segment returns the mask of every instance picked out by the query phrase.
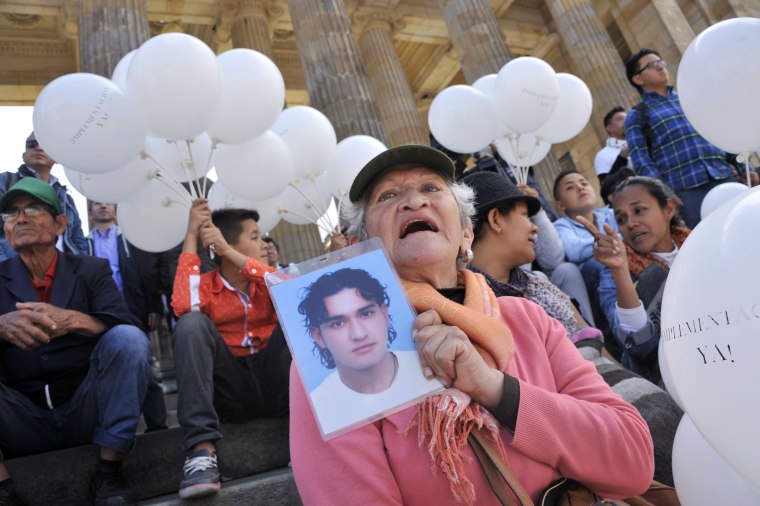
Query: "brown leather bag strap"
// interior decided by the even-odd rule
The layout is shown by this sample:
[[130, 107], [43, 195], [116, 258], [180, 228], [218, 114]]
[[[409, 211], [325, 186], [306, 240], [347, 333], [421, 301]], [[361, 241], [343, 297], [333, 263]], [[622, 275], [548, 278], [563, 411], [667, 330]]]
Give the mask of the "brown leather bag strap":
[[[478, 428], [474, 428], [469, 434], [468, 439], [483, 470], [497, 497], [504, 506], [534, 506], [533, 502], [528, 494], [509, 468], [491, 441]], [[514, 501], [512, 494], [516, 497], [518, 502]]]

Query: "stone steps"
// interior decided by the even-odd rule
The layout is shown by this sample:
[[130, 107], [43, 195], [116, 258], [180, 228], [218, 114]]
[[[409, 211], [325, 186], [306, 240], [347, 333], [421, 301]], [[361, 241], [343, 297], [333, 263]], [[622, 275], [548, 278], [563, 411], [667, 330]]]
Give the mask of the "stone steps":
[[[227, 424], [222, 427], [224, 438], [217, 443], [220, 466], [225, 483], [223, 496], [230, 500], [219, 504], [270, 504], [249, 500], [254, 495], [282, 497], [284, 501], [277, 504], [299, 504], [289, 468], [288, 425], [287, 418], [262, 418], [243, 424]], [[92, 504], [89, 488], [98, 456], [98, 449], [93, 444], [36, 455], [7, 460], [5, 464], [17, 485], [17, 492], [29, 505], [81, 505]], [[140, 501], [175, 496], [181, 479], [184, 456], [181, 446], [182, 434], [180, 428], [139, 435], [135, 449], [125, 460], [123, 469], [125, 478], [135, 499]], [[238, 497], [250, 497], [246, 501], [238, 502]]]
[[223, 482], [222, 487], [218, 494], [205, 498], [201, 498], [190, 501], [184, 501], [176, 494], [160, 497], [138, 503], [141, 506], [208, 506], [212, 505], [219, 506], [235, 505], [246, 506], [254, 504], [258, 506], [300, 506], [302, 503], [296, 489], [291, 469], [287, 467], [249, 477]]

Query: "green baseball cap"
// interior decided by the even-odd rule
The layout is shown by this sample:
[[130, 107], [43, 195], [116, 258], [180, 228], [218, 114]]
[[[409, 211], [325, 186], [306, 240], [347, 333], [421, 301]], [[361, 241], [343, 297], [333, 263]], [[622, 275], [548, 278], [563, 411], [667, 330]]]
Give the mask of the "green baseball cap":
[[34, 177], [23, 177], [8, 189], [4, 195], [0, 199], [0, 211], [5, 212], [7, 207], [13, 198], [22, 194], [27, 194], [53, 207], [59, 215], [61, 213], [60, 204], [56, 192], [51, 185], [41, 180]]
[[389, 149], [376, 156], [363, 167], [354, 179], [349, 192], [349, 198], [351, 202], [356, 202], [361, 199], [364, 194], [378, 176], [390, 169], [400, 165], [415, 165], [429, 168], [437, 172], [448, 181], [453, 181], [455, 176], [455, 167], [452, 161], [446, 154], [430, 146], [415, 144], [408, 144]]

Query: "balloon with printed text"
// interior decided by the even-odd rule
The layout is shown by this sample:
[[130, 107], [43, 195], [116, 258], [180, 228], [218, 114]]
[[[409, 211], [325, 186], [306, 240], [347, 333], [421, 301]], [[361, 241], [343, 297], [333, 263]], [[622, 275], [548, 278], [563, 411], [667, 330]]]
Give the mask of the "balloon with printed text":
[[682, 246], [670, 270], [664, 292], [661, 315], [661, 337], [671, 380], [686, 411], [710, 445], [737, 471], [756, 486], [760, 487], [760, 469], [755, 458], [760, 452], [760, 439], [757, 435], [757, 428], [760, 424], [760, 403], [754, 401], [760, 397], [760, 292], [757, 288], [757, 281], [760, 277], [760, 234], [755, 233], [760, 212], [760, 191], [756, 188], [734, 197], [704, 218]]
[[33, 124], [36, 137], [42, 147], [56, 162], [83, 173], [99, 173], [112, 171], [133, 160], [142, 149], [146, 136], [145, 126], [125, 94], [109, 79], [90, 73], [74, 73], [57, 78], [45, 87], [36, 100], [33, 115]]

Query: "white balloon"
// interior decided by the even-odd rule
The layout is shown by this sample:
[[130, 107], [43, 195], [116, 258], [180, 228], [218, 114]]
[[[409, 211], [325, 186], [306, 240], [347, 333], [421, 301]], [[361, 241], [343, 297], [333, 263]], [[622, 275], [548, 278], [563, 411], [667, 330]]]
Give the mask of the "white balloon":
[[747, 186], [741, 183], [735, 182], [730, 182], [718, 185], [711, 189], [705, 196], [701, 204], [700, 215], [703, 219], [716, 209], [729, 200], [738, 195], [749, 190]]
[[146, 134], [145, 128], [125, 94], [110, 80], [98, 75], [85, 73], [75, 73], [56, 78], [44, 88], [36, 100], [33, 115], [34, 132], [38, 141], [48, 154], [59, 163], [85, 173], [96, 173], [107, 172], [124, 165], [136, 157], [142, 148]]
[[494, 86], [494, 96], [498, 114], [508, 129], [516, 133], [526, 133], [534, 131], [548, 120], [553, 112], [557, 102], [559, 93], [559, 87], [555, 72], [549, 64], [537, 58], [531, 57], [520, 57], [510, 61], [499, 70]]
[[[496, 101], [494, 93], [494, 88], [497, 74], [489, 74], [484, 76], [483, 76], [474, 82], [472, 86], [483, 93], [489, 100], [496, 111]], [[497, 130], [495, 136], [496, 139], [506, 136], [509, 131], [497, 113]]]
[[678, 92], [681, 105], [688, 120], [703, 137], [721, 149], [733, 153], [751, 152], [760, 149], [760, 95], [757, 91], [757, 84], [760, 80], [760, 66], [757, 62], [757, 56], [760, 52], [760, 18], [733, 18], [715, 24], [707, 28], [692, 41], [681, 59], [678, 71]]
[[146, 141], [145, 150], [153, 158], [164, 173], [172, 179], [182, 182], [202, 179], [208, 172], [210, 168], [209, 160], [214, 148], [211, 138], [206, 134], [201, 134], [190, 142], [182, 140], [174, 141], [149, 136]]
[[332, 196], [328, 187], [325, 173], [315, 178], [302, 179], [286, 188], [280, 195], [279, 200], [283, 219], [291, 223], [299, 225], [317, 223], [319, 218], [326, 213]]
[[760, 235], [755, 232], [760, 211], [760, 193], [754, 189], [735, 197], [708, 215], [693, 231], [680, 250], [670, 270], [663, 297], [661, 316], [661, 340], [671, 378], [683, 406], [706, 439], [726, 461], [756, 485], [760, 487], [760, 469], [754, 457], [760, 453], [760, 439], [757, 435], [757, 428], [760, 424], [760, 403], [747, 401], [760, 397], [760, 313], [760, 300], [756, 283], [760, 276]]
[[[172, 189], [157, 181], [152, 181], [147, 188], [120, 203], [117, 209], [118, 222], [126, 238], [137, 247], [143, 250], [151, 252], [160, 252], [168, 250], [176, 246], [183, 241], [186, 232], [189, 219], [189, 194], [186, 202]], [[186, 193], [182, 188], [176, 190]]]
[[679, 397], [672, 380], [663, 349], [664, 340], [660, 338], [658, 346], [658, 362], [661, 376], [665, 391], [669, 394], [675, 403], [683, 410], [685, 410], [683, 404]]
[[213, 156], [213, 161], [219, 178], [230, 191], [246, 199], [255, 200], [261, 200], [273, 197], [281, 192], [293, 177], [293, 161], [290, 151], [284, 141], [279, 136], [269, 131], [256, 138], [243, 144], [229, 145], [219, 145]]
[[139, 156], [122, 167], [108, 173], [83, 173], [64, 167], [64, 171], [68, 180], [75, 189], [92, 201], [107, 203], [117, 203], [145, 189], [153, 178], [157, 175], [158, 170], [154, 163], [148, 159], [143, 159]]
[[117, 64], [112, 74], [111, 80], [125, 93], [127, 92], [127, 78], [129, 66], [133, 57], [137, 50], [132, 50], [123, 57]]
[[335, 156], [328, 165], [327, 174], [327, 179], [330, 192], [338, 199], [345, 198], [358, 172], [374, 157], [387, 149], [383, 143], [373, 137], [364, 135], [356, 135], [345, 138], [337, 144]]
[[495, 143], [499, 155], [511, 165], [515, 167], [529, 167], [536, 164], [545, 158], [551, 148], [551, 144], [539, 138], [534, 134], [530, 133], [524, 134], [518, 134], [510, 133], [508, 137], [497, 139]]
[[262, 234], [269, 232], [279, 223], [281, 217], [278, 211], [279, 204], [277, 197], [271, 199], [256, 201], [245, 199], [236, 195], [228, 190], [221, 181], [217, 181], [211, 188], [208, 193], [208, 204], [212, 211], [227, 208], [233, 208], [252, 209], [257, 211], [259, 215], [258, 225]]
[[746, 505], [760, 505], [760, 489], [754, 486], [740, 475], [712, 448], [695, 426], [689, 415], [685, 413], [676, 432], [673, 447], [673, 462], [672, 467], [675, 486], [679, 500], [685, 506]]
[[554, 111], [547, 121], [536, 130], [534, 134], [550, 143], [559, 143], [567, 141], [581, 132], [588, 122], [591, 116], [593, 105], [592, 95], [587, 85], [579, 78], [571, 74], [559, 73], [556, 76], [559, 88], [559, 96]]
[[305, 106], [296, 106], [288, 108], [281, 112], [271, 129], [275, 133], [280, 136], [291, 151], [293, 162], [293, 175], [298, 178], [319, 175], [327, 169], [328, 164], [335, 154], [337, 139], [334, 128], [328, 118], [318, 110]]
[[428, 121], [431, 132], [441, 145], [457, 153], [471, 153], [479, 151], [490, 145], [496, 137], [497, 125], [497, 117], [491, 102], [484, 94], [474, 87], [466, 85], [455, 85], [445, 89], [436, 96], [432, 102], [428, 114]]
[[137, 50], [130, 63], [127, 78], [128, 93], [139, 111], [152, 135], [173, 140], [193, 139], [205, 131], [216, 114], [222, 90], [222, 81], [215, 55], [209, 47], [197, 38], [181, 33], [167, 33], [149, 39]]
[[234, 49], [225, 52], [217, 57], [223, 83], [221, 99], [216, 115], [206, 131], [214, 139], [224, 143], [235, 144], [246, 142], [266, 132], [274, 123], [284, 106], [285, 98], [285, 84], [282, 75], [274, 62], [262, 53], [249, 49]]

